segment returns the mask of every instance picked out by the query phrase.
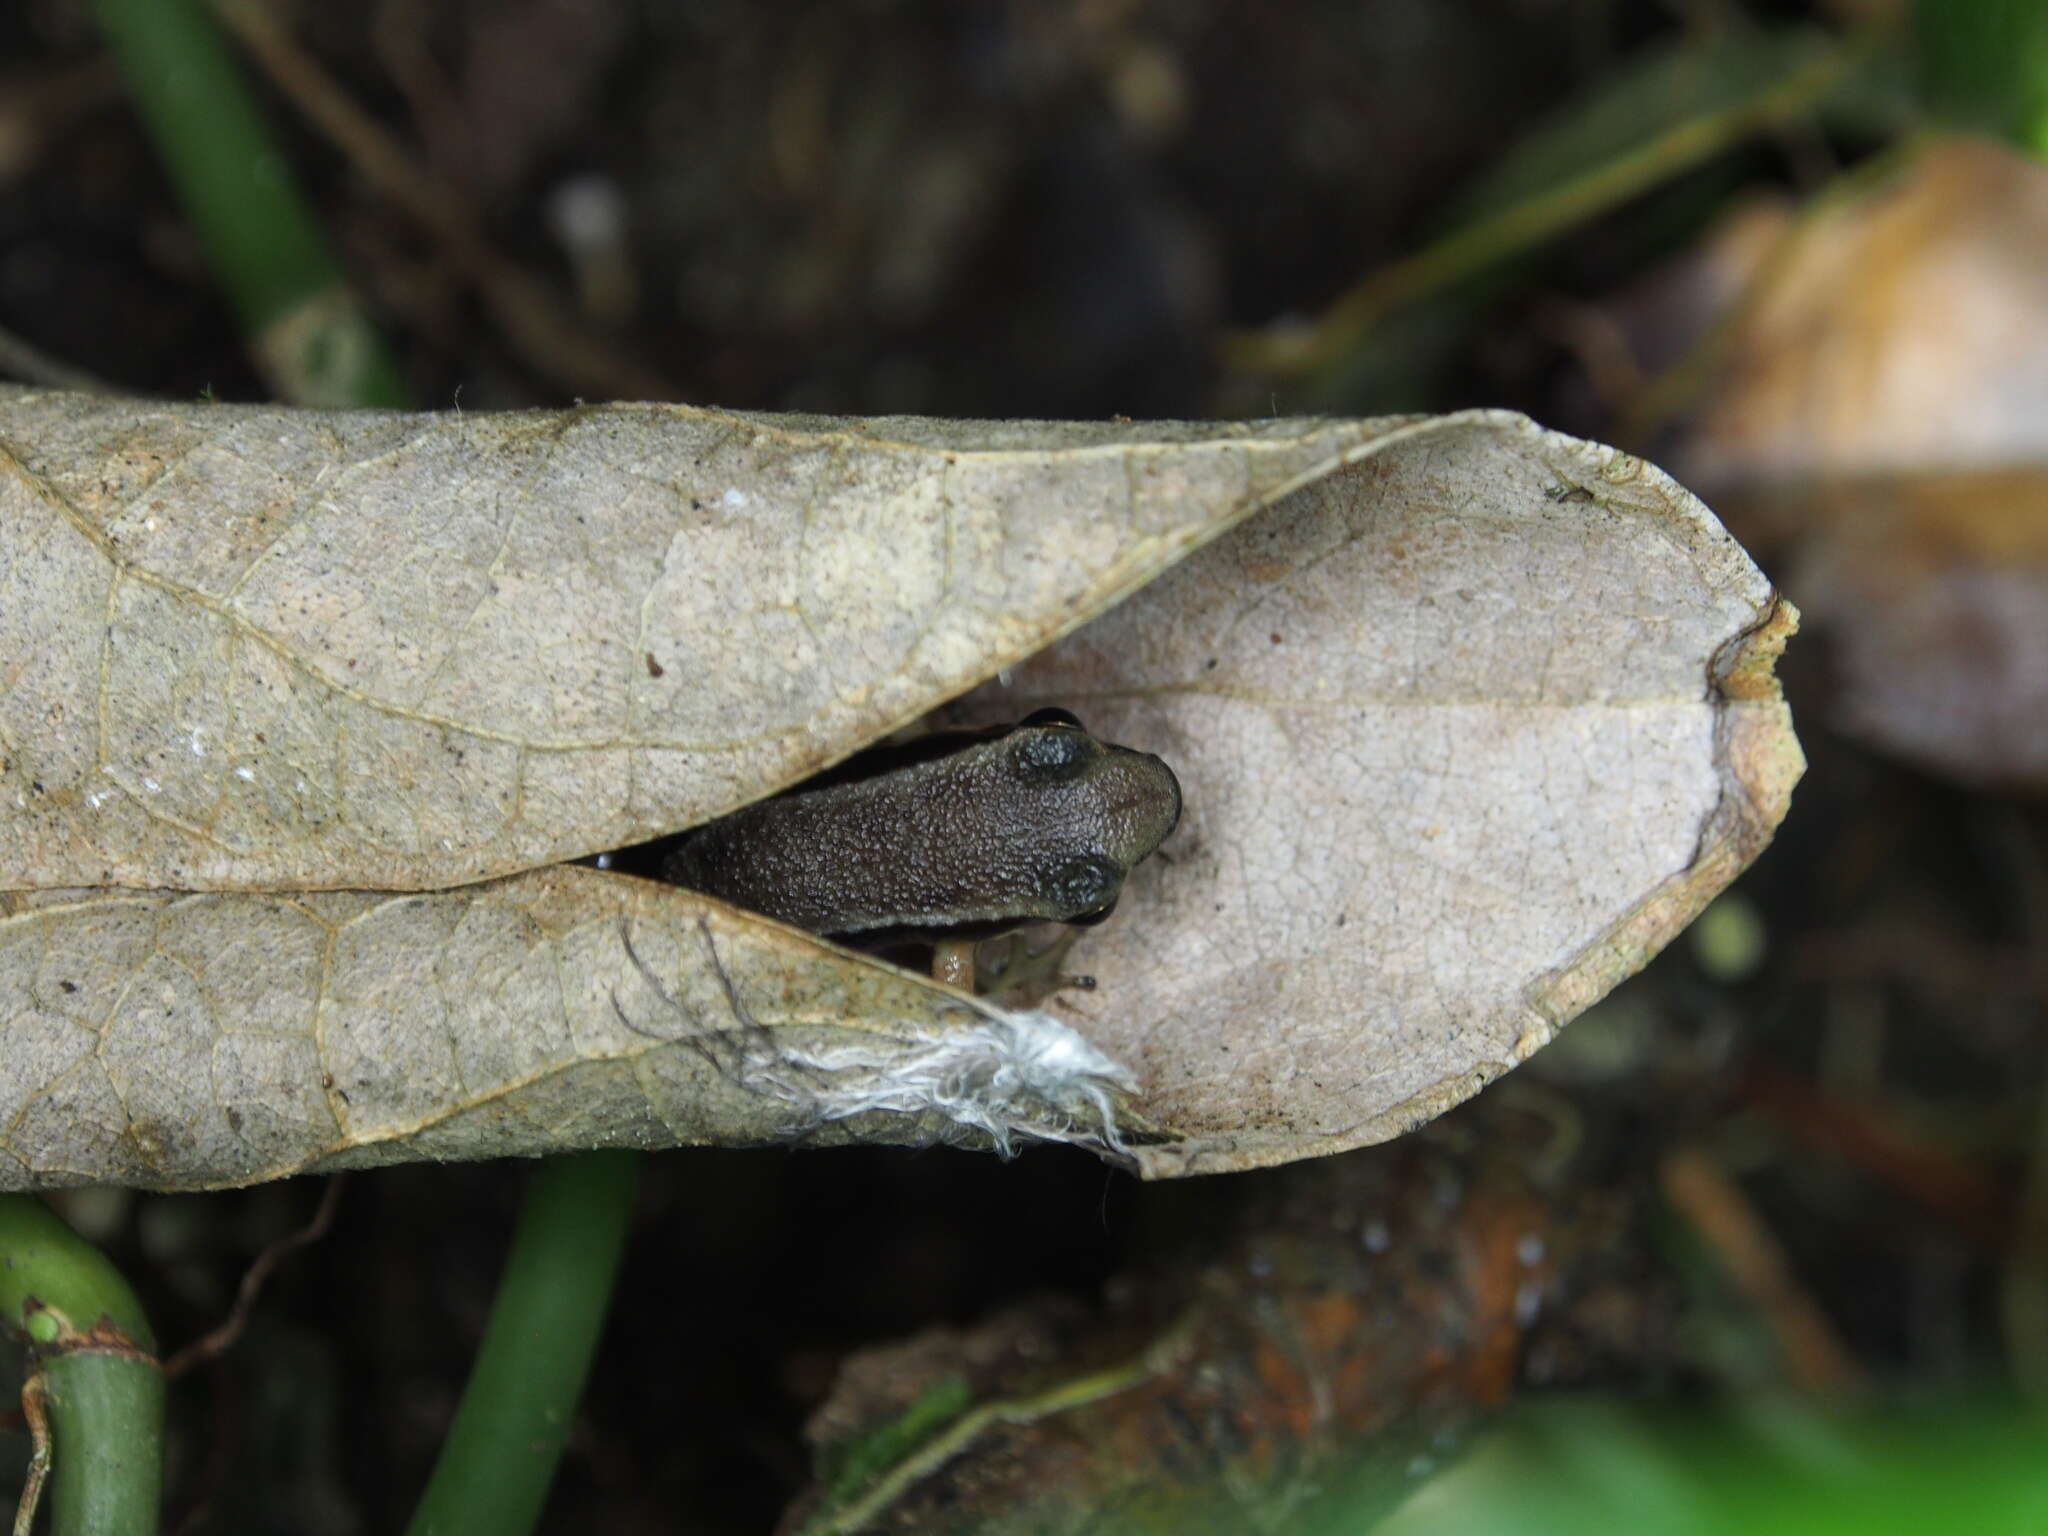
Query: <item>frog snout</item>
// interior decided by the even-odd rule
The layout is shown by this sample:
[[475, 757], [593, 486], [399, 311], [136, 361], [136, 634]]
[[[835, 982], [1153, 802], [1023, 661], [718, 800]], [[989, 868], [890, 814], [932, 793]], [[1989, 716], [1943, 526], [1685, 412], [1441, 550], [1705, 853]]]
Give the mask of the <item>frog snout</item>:
[[1164, 761], [1155, 754], [1130, 752], [1135, 761], [1129, 770], [1127, 792], [1119, 795], [1109, 809], [1131, 826], [1145, 828], [1146, 842], [1131, 863], [1146, 856], [1176, 828], [1182, 809], [1182, 793], [1177, 777]]

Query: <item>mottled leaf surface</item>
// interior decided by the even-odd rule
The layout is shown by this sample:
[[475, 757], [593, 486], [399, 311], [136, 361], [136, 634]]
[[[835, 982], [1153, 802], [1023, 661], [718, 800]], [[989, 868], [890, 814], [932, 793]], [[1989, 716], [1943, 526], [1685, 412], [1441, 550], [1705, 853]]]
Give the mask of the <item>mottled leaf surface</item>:
[[[352, 1164], [630, 1143], [1057, 1138], [1117, 1149], [1155, 1176], [1276, 1161], [1397, 1134], [1505, 1070], [1657, 949], [1764, 844], [1800, 762], [1769, 668], [1792, 616], [1704, 508], [1650, 466], [1495, 413], [1369, 422], [1042, 425], [749, 417], [659, 405], [469, 418], [158, 406], [14, 392], [0, 408], [0, 1187], [98, 1181], [195, 1188]], [[885, 965], [683, 892], [561, 862], [687, 826], [791, 782], [1002, 671], [964, 706], [990, 716], [1059, 701], [1105, 737], [1165, 754], [1188, 793], [1182, 828], [1069, 960], [1099, 981], [1019, 1020]]]
[[150, 404], [0, 391], [0, 887], [114, 885], [190, 889], [439, 888], [616, 848], [707, 819], [808, 774], [1046, 643], [1238, 516], [1361, 451], [1370, 431], [1359, 423], [1056, 426], [744, 416], [656, 404], [466, 417]]
[[1385, 1139], [1438, 1114], [1522, 1060], [1675, 935], [1766, 844], [1804, 764], [1769, 670], [1794, 618], [1750, 560], [1696, 500], [1644, 461], [1541, 430], [1507, 413], [1469, 413], [1397, 434], [1373, 460], [1332, 474], [1202, 552], [1019, 672], [1000, 712], [1053, 698], [1074, 701], [1100, 733], [1160, 751], [1181, 774], [1188, 810], [1164, 857], [1139, 869], [1119, 915], [1082, 952], [1103, 989], [1063, 994], [1056, 1008], [1136, 1073], [1144, 1088], [1135, 1108], [1166, 1137], [1138, 1154], [1158, 1174], [1258, 1165]]

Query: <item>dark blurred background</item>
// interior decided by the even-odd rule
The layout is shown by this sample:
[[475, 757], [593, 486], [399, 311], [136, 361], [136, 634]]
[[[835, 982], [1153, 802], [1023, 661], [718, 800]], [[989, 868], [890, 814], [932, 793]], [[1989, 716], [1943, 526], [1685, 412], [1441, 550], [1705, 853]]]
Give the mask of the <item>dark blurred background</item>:
[[[2038, 741], [2016, 726], [1983, 751], [1938, 749], [1978, 725], [2023, 722], [2048, 693], [2040, 480], [1982, 506], [1981, 472], [2036, 473], [2048, 460], [2042, 381], [1991, 374], [1900, 274], [1918, 260], [2010, 328], [2039, 324], [2022, 250], [2041, 230], [2040, 162], [1989, 148], [1927, 195], [1941, 214], [1883, 222], [1900, 187], [1855, 181], [1929, 122], [1906, 32], [1881, 34], [1891, 63], [1667, 171], [1546, 239], [1417, 287], [1302, 368], [1263, 367], [1238, 344], [1309, 328], [1360, 281], [1574, 172], [1570, 135], [1590, 135], [1581, 167], [1655, 141], [1681, 91], [1663, 62], [1691, 60], [1701, 115], [1901, 18], [1876, 5], [1718, 5], [1609, 0], [879, 0], [804, 4], [750, 0], [385, 0], [273, 6], [290, 35], [470, 223], [473, 248], [423, 226], [349, 147], [312, 125], [299, 87], [254, 70], [270, 122], [417, 404], [481, 410], [648, 392], [740, 408], [1082, 418], [1425, 411], [1494, 404], [1657, 456], [1704, 492], [1815, 621], [1782, 669], [1812, 766], [1774, 848], [1702, 924], [1538, 1059], [1429, 1134], [1468, 1164], [1527, 1150], [1485, 1115], [1568, 1121], [1573, 1195], [1607, 1201], [1620, 1322], [1576, 1319], [1583, 1349], [1545, 1356], [1554, 1381], [1701, 1395], [1770, 1386], [1915, 1393], [2048, 1379], [2042, 1288], [2048, 894]], [[1201, 1240], [1289, 1206], [1290, 1171], [1143, 1189], [1083, 1153], [679, 1151], [648, 1159], [621, 1294], [549, 1518], [554, 1530], [763, 1532], [811, 1475], [802, 1431], [846, 1351], [1050, 1296], [1093, 1309], [1117, 1277], [1214, 1263]], [[399, 1527], [427, 1472], [482, 1325], [525, 1169], [490, 1164], [357, 1174], [321, 1246], [287, 1263], [234, 1354], [177, 1387], [172, 1510], [193, 1530], [355, 1533]], [[0, 9], [0, 328], [125, 390], [176, 397], [270, 398], [82, 2], [21, 0]], [[64, 1208], [123, 1262], [173, 1345], [217, 1321], [250, 1259], [313, 1208], [305, 1182], [212, 1196], [79, 1195]], [[1756, 243], [1845, 202], [1868, 222], [1834, 226], [1839, 273], [1788, 315], [1744, 285], [1791, 247]], [[520, 333], [491, 288], [510, 269], [551, 294], [592, 349], [574, 365]], [[1915, 399], [1868, 401], [1785, 367], [1836, 368], [1867, 384], [1903, 335], [1934, 351]], [[1863, 453], [1882, 409], [1962, 423], [1911, 462]], [[1705, 1163], [1744, 1220], [1718, 1230], [1672, 1170]], [[1987, 447], [1970, 388], [2038, 407]], [[1738, 1255], [1755, 1243], [1782, 1263], [1795, 1302], [1747, 1287]], [[1789, 1329], [1824, 1335], [1818, 1378], [1787, 1363]], [[1934, 472], [1966, 479], [1961, 502], [1926, 489]], [[1714, 333], [1738, 301], [1756, 329]]]

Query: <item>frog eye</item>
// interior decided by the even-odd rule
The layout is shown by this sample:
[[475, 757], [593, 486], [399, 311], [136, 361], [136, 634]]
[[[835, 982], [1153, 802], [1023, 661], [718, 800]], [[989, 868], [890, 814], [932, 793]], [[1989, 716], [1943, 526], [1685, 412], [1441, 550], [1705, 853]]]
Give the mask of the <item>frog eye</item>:
[[1082, 721], [1074, 713], [1059, 707], [1047, 707], [1035, 711], [1026, 717], [1020, 724], [1025, 727], [1060, 726], [1085, 731]]
[[1073, 726], [1054, 725], [1033, 728], [1027, 722], [1013, 734], [1012, 761], [1019, 777], [1028, 783], [1062, 782], [1079, 777], [1088, 764], [1095, 745], [1085, 731]]
[[1113, 899], [1090, 910], [1065, 919], [1068, 924], [1076, 926], [1093, 926], [1101, 923], [1113, 913], [1118, 903]]
[[1048, 882], [1046, 895], [1061, 915], [1061, 921], [1084, 923], [1097, 922], [1108, 915], [1118, 898], [1124, 872], [1108, 860], [1097, 856], [1085, 855], [1069, 861], [1055, 870]]

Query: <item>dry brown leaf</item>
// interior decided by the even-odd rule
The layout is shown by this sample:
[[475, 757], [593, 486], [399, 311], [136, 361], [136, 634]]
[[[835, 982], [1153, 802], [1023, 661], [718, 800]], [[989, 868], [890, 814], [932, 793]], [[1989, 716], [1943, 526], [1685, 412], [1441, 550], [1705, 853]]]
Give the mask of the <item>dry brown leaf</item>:
[[1842, 728], [1908, 760], [1971, 785], [2048, 791], [2048, 457], [2037, 467], [1905, 475], [1836, 484], [1814, 491], [1807, 501], [1808, 533], [1799, 540], [1794, 576], [1803, 603], [1828, 623], [1835, 681], [1834, 719]]
[[1136, 1153], [1155, 1175], [1251, 1166], [1383, 1140], [1442, 1112], [1524, 1058], [1676, 934], [1768, 841], [1803, 765], [1769, 669], [1793, 617], [1743, 552], [1685, 491], [1643, 461], [1547, 432], [1504, 412], [1434, 419], [1363, 464], [1335, 473], [1182, 564], [1090, 627], [1019, 669], [1010, 708], [1062, 698], [1109, 738], [1144, 743], [1176, 766], [1187, 804], [1177, 836], [1134, 876], [1120, 919], [1088, 942], [1085, 968], [1117, 985], [1062, 997], [1055, 1008], [1145, 1084], [1136, 1106], [1162, 1139]]
[[[1706, 511], [1652, 468], [1494, 412], [1427, 420], [1158, 426], [814, 421], [640, 405], [479, 419], [169, 407], [21, 393], [0, 402], [0, 1187], [103, 1181], [190, 1188], [368, 1162], [706, 1141], [1058, 1137], [1125, 1149], [1155, 1175], [1278, 1160], [1390, 1135], [1472, 1092], [1644, 960], [1760, 847], [1783, 810], [1799, 757], [1768, 669], [1791, 617]], [[1251, 511], [1306, 488], [1016, 675], [1010, 698], [1058, 694], [1108, 737], [1164, 752], [1188, 784], [1189, 820], [1081, 955], [1103, 986], [1051, 1015], [1016, 1016], [698, 896], [559, 861], [681, 828], [800, 778], [1083, 624]]]
[[1240, 516], [1363, 449], [1360, 423], [1059, 427], [753, 417], [660, 405], [477, 416], [180, 406], [0, 391], [0, 501], [8, 558], [0, 573], [0, 886], [431, 889], [576, 858], [694, 824], [798, 780], [1048, 642]]
[[1731, 221], [1729, 234], [1761, 283], [1722, 377], [1681, 452], [1686, 474], [1718, 489], [1820, 475], [2001, 468], [2048, 458], [2048, 228], [2048, 166], [1988, 140], [1954, 139], [1931, 144], [1895, 179], [1784, 227], [1785, 247], [1759, 238], [1751, 209]]
[[[0, 1078], [0, 1189], [102, 1181], [188, 1189], [399, 1161], [470, 1159], [588, 1147], [758, 1142], [802, 1135], [820, 1140], [932, 1141], [969, 1131], [1006, 1135], [1007, 1122], [975, 1119], [981, 1098], [954, 1104], [918, 1075], [960, 1074], [954, 1092], [975, 1090], [972, 1073], [1004, 1062], [1019, 1025], [911, 974], [658, 884], [561, 865], [446, 893], [34, 893], [1, 898], [0, 985], [7, 1048]], [[1003, 1101], [1020, 1126], [1055, 1132], [1074, 1104], [1033, 1101], [1029, 1083]]]
[[1735, 221], [1699, 263], [1750, 283], [1751, 306], [1732, 335], [1729, 360], [1678, 455], [1688, 474], [1725, 497], [1747, 537], [1790, 542], [1786, 586], [1833, 643], [1838, 666], [1830, 693], [1836, 724], [1876, 746], [1971, 784], [2048, 788], [2048, 278], [2048, 166], [1986, 140], [1937, 140], [1882, 185], [1820, 206], [1798, 224], [1781, 215], [1775, 239], [1762, 239], [1754, 215]]

